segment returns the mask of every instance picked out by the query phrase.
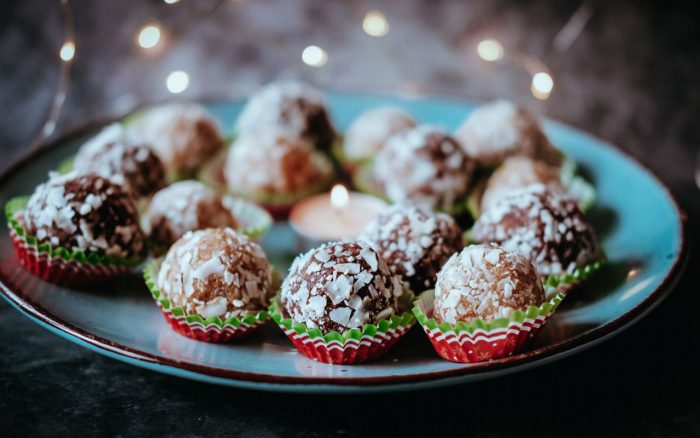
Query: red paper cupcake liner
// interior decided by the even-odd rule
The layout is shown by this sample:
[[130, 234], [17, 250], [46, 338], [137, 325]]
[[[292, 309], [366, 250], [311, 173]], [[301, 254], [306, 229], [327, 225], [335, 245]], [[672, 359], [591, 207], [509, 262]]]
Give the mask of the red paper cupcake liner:
[[175, 316], [171, 309], [166, 309], [158, 302], [159, 307], [161, 310], [165, 319], [172, 328], [174, 330], [184, 336], [201, 341], [215, 343], [226, 343], [231, 342], [249, 335], [263, 326], [267, 320], [257, 320], [250, 324], [243, 322], [237, 327], [230, 325], [220, 326], [215, 323], [206, 324], [198, 321], [188, 321], [188, 317], [184, 315]]
[[468, 325], [463, 323], [453, 324], [446, 323], [438, 324], [436, 320], [428, 317], [432, 313], [433, 291], [426, 291], [416, 302], [414, 313], [439, 356], [452, 362], [467, 363], [481, 362], [506, 357], [521, 352], [543, 327], [554, 312], [565, 296], [562, 292], [540, 307], [532, 306], [524, 312], [515, 312], [508, 318], [487, 322], [477, 320]]
[[303, 324], [295, 323], [281, 314], [279, 299], [275, 298], [269, 310], [270, 315], [301, 353], [314, 360], [325, 363], [349, 365], [362, 363], [376, 359], [389, 351], [397, 342], [415, 323], [415, 317], [409, 312], [405, 312], [401, 315], [394, 315], [389, 319], [378, 321], [376, 325], [372, 324], [367, 324], [360, 328], [352, 329], [342, 334], [337, 332], [323, 333], [317, 328], [310, 328]]

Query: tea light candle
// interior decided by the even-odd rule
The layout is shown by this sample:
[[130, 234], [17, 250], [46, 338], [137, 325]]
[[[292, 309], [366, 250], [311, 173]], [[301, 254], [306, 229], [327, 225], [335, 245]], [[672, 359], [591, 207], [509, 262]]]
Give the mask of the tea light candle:
[[289, 222], [293, 229], [301, 236], [307, 239], [318, 243], [337, 240], [351, 239], [357, 236], [365, 225], [388, 206], [384, 201], [374, 196], [355, 192], [350, 193], [343, 185], [338, 184], [334, 186], [331, 192], [307, 198], [296, 204], [290, 213]]

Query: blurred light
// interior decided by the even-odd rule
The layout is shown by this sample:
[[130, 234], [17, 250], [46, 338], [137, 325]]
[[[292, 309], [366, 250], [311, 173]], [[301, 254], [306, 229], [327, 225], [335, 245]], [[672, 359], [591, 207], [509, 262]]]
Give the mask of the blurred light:
[[478, 42], [477, 49], [478, 54], [483, 60], [491, 62], [496, 61], [502, 59], [504, 53], [504, 49], [502, 44], [498, 41], [494, 39], [488, 39]]
[[305, 48], [302, 53], [302, 61], [306, 64], [313, 67], [320, 67], [326, 64], [328, 57], [327, 53], [322, 48], [312, 45]]
[[341, 184], [337, 184], [332, 187], [330, 196], [330, 200], [331, 204], [334, 209], [340, 210], [347, 206], [349, 199], [349, 194], [347, 189]]
[[137, 42], [140, 47], [147, 49], [155, 47], [159, 42], [161, 38], [161, 31], [158, 25], [154, 24], [148, 24], [141, 29], [138, 34], [137, 38]]
[[539, 72], [533, 75], [531, 86], [531, 91], [534, 97], [541, 100], [546, 100], [550, 95], [553, 89], [554, 83], [553, 79], [548, 73], [544, 72]]
[[389, 31], [389, 25], [384, 14], [380, 11], [376, 10], [372, 10], [367, 13], [364, 18], [362, 25], [363, 29], [368, 35], [376, 37], [382, 37], [386, 35]]
[[169, 74], [166, 80], [166, 86], [169, 91], [174, 94], [178, 94], [181, 93], [187, 89], [189, 85], [189, 77], [187, 73], [183, 71], [177, 70]]
[[74, 41], [66, 41], [62, 46], [59, 53], [61, 59], [66, 62], [70, 61], [74, 58], [75, 52], [76, 47]]
[[179, 0], [165, 0], [163, 1], [167, 4], [174, 4], [179, 2]]

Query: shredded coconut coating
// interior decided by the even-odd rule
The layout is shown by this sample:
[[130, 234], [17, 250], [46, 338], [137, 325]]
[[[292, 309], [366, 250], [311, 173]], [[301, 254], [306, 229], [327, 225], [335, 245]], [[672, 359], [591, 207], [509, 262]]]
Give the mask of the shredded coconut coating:
[[527, 257], [543, 276], [570, 273], [577, 269], [597, 260], [597, 245], [592, 227], [588, 224], [575, 199], [564, 194], [553, 192], [541, 184], [536, 184], [511, 192], [498, 200], [493, 207], [480, 216], [473, 228], [473, 237], [480, 242], [495, 242], [507, 250], [520, 253]]
[[506, 100], [498, 100], [482, 106], [474, 111], [458, 129], [455, 135], [468, 155], [474, 158], [481, 166], [496, 166], [509, 156], [522, 155], [540, 159], [550, 164], [556, 165], [560, 164], [561, 159], [560, 155], [551, 144], [541, 129], [537, 118], [525, 108]]
[[137, 199], [147, 197], [165, 185], [165, 170], [161, 161], [148, 145], [140, 143], [126, 133], [122, 126], [115, 123], [105, 128], [94, 137], [81, 146], [75, 158], [73, 165], [74, 170], [79, 173], [85, 173], [94, 172], [121, 185]]
[[433, 315], [439, 323], [447, 322], [453, 324], [459, 321], [469, 324], [475, 319], [479, 318], [487, 322], [494, 319], [509, 317], [515, 311], [524, 311], [530, 306], [539, 307], [545, 300], [545, 292], [541, 281], [533, 265], [522, 255], [509, 252], [495, 245], [471, 245], [449, 259], [438, 275], [435, 291]]
[[241, 318], [247, 314], [267, 309], [273, 290], [272, 272], [265, 254], [258, 244], [237, 233], [231, 228], [212, 228], [187, 233], [171, 247], [160, 267], [156, 280], [157, 287], [174, 306], [183, 308], [187, 314], [198, 314], [204, 318], [217, 316], [223, 319], [235, 316]]
[[288, 81], [270, 83], [251, 97], [237, 120], [236, 127], [238, 135], [254, 134], [260, 131], [271, 129], [279, 129], [285, 132], [288, 137], [304, 139], [319, 147], [324, 148], [328, 147], [336, 136], [335, 131], [330, 121], [324, 97], [320, 91], [308, 85], [298, 82]]
[[417, 293], [434, 287], [437, 273], [446, 261], [463, 247], [462, 232], [452, 217], [442, 213], [437, 213], [414, 205], [396, 204], [367, 224], [358, 239], [365, 240], [375, 248], [386, 262], [393, 274], [400, 276], [410, 289]]
[[139, 224], [137, 211], [131, 196], [124, 191], [122, 187], [94, 173], [80, 174], [73, 172], [65, 175], [50, 174], [48, 181], [38, 186], [29, 200], [23, 219], [24, 225], [29, 235], [35, 236], [40, 243], [46, 242], [55, 247], [63, 247], [74, 251], [93, 252], [99, 254], [127, 258], [144, 256], [145, 250], [144, 237]]
[[237, 220], [223, 203], [221, 197], [214, 191], [199, 181], [187, 180], [174, 183], [156, 193], [152, 199], [142, 221], [144, 230], [151, 240], [159, 245], [168, 246], [189, 231], [207, 228], [237, 228]]
[[374, 157], [380, 151], [391, 136], [399, 132], [416, 126], [415, 120], [407, 113], [401, 109], [390, 107], [379, 107], [362, 113], [350, 126], [344, 136], [344, 153], [346, 157], [357, 160]]
[[336, 331], [340, 333], [388, 318], [398, 312], [399, 305], [398, 301], [403, 292], [401, 280], [393, 275], [382, 258], [367, 242], [334, 242], [325, 244], [296, 258], [282, 286], [281, 299], [286, 314], [295, 322], [318, 328], [325, 333]]
[[467, 193], [474, 163], [465, 153], [454, 139], [434, 126], [423, 125], [412, 129], [403, 131], [391, 137], [377, 156], [373, 168], [375, 181], [389, 199], [395, 203], [410, 201], [431, 208], [450, 207]]
[[250, 134], [242, 135], [231, 145], [225, 165], [224, 174], [228, 186], [232, 191], [241, 193], [280, 194], [294, 193], [321, 184], [326, 176], [318, 161], [314, 157], [315, 151], [312, 144], [305, 140], [286, 136], [284, 132], [277, 129], [272, 129]]
[[485, 211], [491, 208], [496, 202], [500, 198], [512, 191], [534, 184], [542, 184], [547, 186], [550, 190], [564, 193], [566, 190], [561, 182], [559, 169], [544, 162], [534, 159], [522, 156], [515, 156], [506, 159], [500, 167], [492, 174], [487, 183], [481, 199], [481, 210]]
[[150, 109], [129, 128], [130, 133], [151, 145], [164, 164], [168, 172], [178, 174], [191, 172], [197, 168], [209, 157], [215, 154], [223, 145], [224, 141], [216, 122], [201, 105], [189, 103], [178, 103], [155, 107]]

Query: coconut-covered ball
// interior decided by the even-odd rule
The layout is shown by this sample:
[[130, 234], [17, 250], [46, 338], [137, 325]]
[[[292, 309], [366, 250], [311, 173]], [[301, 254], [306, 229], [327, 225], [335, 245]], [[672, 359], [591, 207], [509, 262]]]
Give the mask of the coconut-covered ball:
[[197, 314], [204, 318], [217, 317], [224, 319], [231, 317], [240, 317], [268, 308], [273, 286], [272, 272], [265, 254], [258, 244], [237, 233], [230, 228], [211, 228], [187, 233], [170, 248], [159, 269], [156, 280], [156, 285], [173, 306], [183, 308], [186, 314]]
[[358, 238], [368, 242], [378, 251], [394, 274], [400, 276], [414, 292], [418, 292], [434, 287], [437, 273], [446, 261], [463, 247], [462, 232], [452, 217], [446, 214], [438, 213], [414, 205], [396, 204], [369, 222]]
[[289, 273], [282, 286], [281, 299], [286, 314], [295, 322], [318, 328], [325, 333], [336, 331], [340, 333], [388, 318], [399, 311], [399, 299], [403, 292], [400, 279], [393, 275], [381, 257], [367, 242], [334, 242], [325, 244], [298, 257], [291, 266]]
[[348, 158], [354, 160], [360, 160], [374, 157], [383, 147], [387, 140], [393, 135], [403, 130], [413, 128], [416, 124], [415, 120], [407, 113], [401, 109], [390, 107], [381, 107], [364, 112], [356, 119], [355, 119], [346, 132], [344, 139], [344, 155]]
[[521, 156], [516, 156], [506, 159], [502, 164], [489, 178], [481, 199], [481, 207], [482, 211], [486, 211], [492, 207], [498, 199], [512, 191], [518, 189], [534, 184], [540, 183], [546, 186], [553, 191], [565, 192], [566, 190], [561, 183], [560, 172], [558, 168], [547, 164], [541, 161], [527, 157]]
[[436, 127], [423, 125], [399, 133], [391, 137], [377, 156], [373, 168], [374, 179], [377, 185], [392, 202], [411, 201], [431, 208], [450, 207], [467, 194], [473, 166], [473, 162], [464, 152], [454, 138], [446, 134]]
[[438, 275], [435, 291], [433, 315], [439, 323], [447, 322], [453, 324], [460, 321], [468, 324], [475, 319], [490, 320], [509, 317], [514, 311], [524, 311], [530, 306], [539, 307], [545, 300], [544, 287], [534, 266], [521, 254], [509, 252], [496, 245], [471, 245], [448, 260]]
[[327, 178], [330, 170], [325, 167], [326, 162], [321, 160], [311, 144], [303, 139], [286, 136], [284, 132], [277, 129], [270, 129], [254, 135], [249, 134], [240, 136], [230, 148], [224, 168], [224, 176], [229, 189], [238, 193], [254, 193], [262, 196], [297, 193], [321, 185]]
[[197, 168], [208, 158], [215, 154], [223, 145], [224, 141], [216, 122], [201, 105], [189, 103], [179, 103], [160, 106], [149, 109], [129, 126], [129, 131], [142, 140], [152, 146], [154, 150], [163, 162], [168, 172], [172, 174], [185, 174], [190, 173]]
[[509, 156], [522, 155], [540, 159], [555, 166], [561, 163], [561, 155], [551, 144], [541, 129], [537, 118], [525, 108], [506, 100], [498, 100], [482, 106], [473, 112], [458, 129], [455, 135], [468, 155], [472, 157], [482, 166], [496, 166]]
[[112, 124], [81, 146], [75, 158], [73, 165], [74, 170], [79, 173], [85, 173], [94, 172], [121, 185], [137, 199], [149, 196], [165, 185], [165, 170], [161, 161], [148, 145], [139, 142], [127, 133], [120, 124]]
[[498, 200], [493, 207], [482, 214], [472, 229], [473, 238], [480, 242], [495, 242], [507, 250], [520, 253], [526, 256], [544, 276], [571, 273], [577, 268], [593, 262], [598, 258], [597, 245], [593, 230], [586, 220], [575, 199], [567, 195], [551, 191], [541, 184], [535, 184], [509, 193]]
[[36, 237], [39, 243], [48, 243], [55, 247], [62, 247], [74, 251], [93, 252], [98, 254], [124, 258], [141, 257], [145, 252], [145, 240], [139, 224], [138, 214], [131, 196], [120, 186], [94, 173], [80, 174], [72, 172], [65, 175], [51, 174], [48, 181], [38, 186], [29, 200], [22, 220], [28, 234]]
[[269, 84], [252, 96], [244, 108], [237, 121], [236, 126], [238, 135], [255, 134], [260, 131], [275, 128], [283, 130], [290, 137], [304, 139], [319, 147], [324, 148], [329, 147], [336, 135], [329, 117], [323, 94], [318, 90], [308, 85], [298, 82], [284, 81]]
[[142, 221], [144, 230], [154, 243], [163, 246], [168, 246], [189, 231], [211, 228], [237, 227], [237, 221], [230, 211], [224, 204], [220, 195], [199, 181], [188, 180], [175, 183], [157, 192], [152, 199]]

